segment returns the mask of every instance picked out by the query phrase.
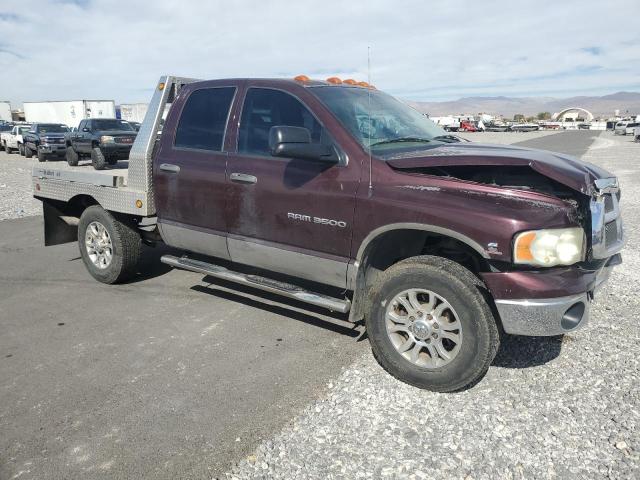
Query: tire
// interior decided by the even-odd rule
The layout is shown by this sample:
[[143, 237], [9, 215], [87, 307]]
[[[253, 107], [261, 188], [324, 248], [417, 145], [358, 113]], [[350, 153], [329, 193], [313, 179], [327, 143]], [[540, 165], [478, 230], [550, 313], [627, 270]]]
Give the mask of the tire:
[[66, 149], [66, 160], [69, 166], [77, 166], [79, 161], [79, 157], [78, 155], [72, 146], [68, 146]]
[[32, 158], [33, 156], [33, 152], [30, 147], [29, 148], [26, 144], [24, 147], [25, 153], [25, 157], [28, 158]]
[[[469, 271], [455, 262], [440, 257], [420, 256], [405, 260], [385, 270], [372, 290], [372, 307], [365, 320], [368, 335], [374, 356], [384, 369], [399, 380], [420, 388], [438, 392], [453, 392], [471, 386], [484, 376], [497, 352], [499, 345], [499, 334], [496, 322], [491, 310], [479, 289], [483, 284]], [[419, 290], [418, 296], [414, 297], [421, 306], [413, 316], [396, 301], [403, 292]], [[388, 311], [408, 324], [396, 324], [387, 317]], [[450, 306], [431, 318], [432, 312], [446, 303]], [[389, 333], [388, 329], [404, 328], [409, 325], [407, 330]], [[457, 343], [444, 337], [444, 333], [458, 339]], [[441, 350], [445, 351], [449, 358], [440, 355]], [[415, 359], [412, 355], [416, 348], [418, 353]], [[418, 346], [418, 337], [423, 346]], [[428, 306], [432, 298], [434, 303]]]
[[18, 144], [18, 151], [20, 156], [24, 156], [25, 155], [24, 146], [23, 144]]
[[0, 142], [0, 151], [5, 150], [6, 150], [6, 143], [4, 142]]
[[45, 154], [41, 152], [38, 152], [37, 155], [38, 161], [41, 162], [46, 162], [47, 160], [47, 158]]
[[91, 150], [91, 158], [94, 169], [99, 170], [104, 169], [106, 164], [106, 160], [104, 155], [100, 148], [96, 147]]
[[[134, 226], [119, 220], [116, 216], [98, 206], [90, 206], [82, 213], [78, 227], [78, 244], [83, 261], [90, 274], [97, 280], [106, 284], [120, 283], [130, 278], [135, 274], [141, 251], [141, 238]], [[99, 224], [106, 231], [111, 248], [103, 248], [102, 254], [91, 248], [90, 243], [93, 238], [106, 238], [95, 234], [95, 228], [100, 229]], [[91, 233], [87, 236], [88, 228]], [[103, 240], [101, 246], [106, 245]], [[110, 260], [108, 253], [110, 249]]]

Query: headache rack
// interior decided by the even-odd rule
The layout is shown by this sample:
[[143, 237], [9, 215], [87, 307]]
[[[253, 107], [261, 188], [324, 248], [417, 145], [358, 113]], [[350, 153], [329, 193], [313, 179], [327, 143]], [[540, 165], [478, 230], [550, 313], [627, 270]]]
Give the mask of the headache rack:
[[90, 164], [70, 167], [66, 164], [44, 164], [33, 167], [32, 174], [33, 196], [40, 199], [49, 199], [67, 202], [78, 196], [90, 196], [104, 208], [112, 211], [146, 217], [155, 215], [155, 205], [153, 191], [153, 156], [163, 118], [183, 85], [200, 80], [166, 75], [161, 77], [155, 89], [146, 114], [132, 147], [126, 167], [114, 168], [97, 171]]

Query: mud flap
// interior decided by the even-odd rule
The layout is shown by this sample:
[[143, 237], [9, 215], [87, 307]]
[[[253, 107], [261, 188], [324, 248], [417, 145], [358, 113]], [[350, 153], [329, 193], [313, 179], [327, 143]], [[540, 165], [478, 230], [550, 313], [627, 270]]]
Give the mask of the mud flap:
[[77, 217], [68, 217], [51, 202], [43, 199], [44, 233], [45, 246], [51, 246], [77, 241]]

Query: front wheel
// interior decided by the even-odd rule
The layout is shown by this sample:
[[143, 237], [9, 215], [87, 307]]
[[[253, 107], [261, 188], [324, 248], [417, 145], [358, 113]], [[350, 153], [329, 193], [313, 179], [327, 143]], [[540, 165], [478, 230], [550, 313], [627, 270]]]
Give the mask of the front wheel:
[[366, 327], [374, 355], [383, 368], [400, 380], [417, 387], [440, 392], [451, 392], [470, 386], [484, 376], [498, 349], [499, 337], [496, 322], [490, 309], [478, 288], [480, 281], [466, 269], [455, 262], [440, 257], [422, 256], [408, 259], [391, 267], [383, 273], [373, 291], [371, 312], [366, 319]]
[[68, 165], [73, 166], [77, 166], [79, 161], [79, 157], [77, 153], [72, 146], [67, 146], [66, 151], [66, 158]]
[[78, 227], [78, 239], [79, 247], [84, 264], [91, 275], [97, 280], [103, 283], [110, 284], [123, 282], [134, 275], [136, 270], [141, 251], [141, 238], [134, 226], [118, 219], [112, 214], [99, 206], [91, 206], [82, 213]]
[[33, 154], [33, 152], [29, 146], [25, 145], [24, 147], [25, 151], [25, 157], [28, 158], [32, 158]]
[[105, 157], [103, 153], [99, 147], [94, 147], [96, 148], [92, 148], [91, 154], [91, 158], [93, 167], [97, 170], [101, 170], [105, 168], [107, 162]]
[[47, 159], [46, 155], [44, 153], [40, 152], [38, 152], [37, 155], [38, 161], [41, 162], [45, 162]]

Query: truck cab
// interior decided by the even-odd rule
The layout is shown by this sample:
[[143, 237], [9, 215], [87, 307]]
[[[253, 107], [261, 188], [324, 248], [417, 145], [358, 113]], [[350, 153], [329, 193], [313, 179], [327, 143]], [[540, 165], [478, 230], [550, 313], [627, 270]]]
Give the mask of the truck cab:
[[62, 157], [65, 152], [65, 136], [69, 130], [67, 126], [63, 124], [53, 123], [36, 123], [31, 126], [31, 129], [23, 133], [25, 157], [30, 158], [36, 153], [39, 162], [44, 162], [53, 157]]
[[102, 175], [33, 169], [34, 195], [45, 203], [45, 239], [49, 245], [77, 239], [84, 263], [93, 277], [104, 283], [119, 283], [135, 275], [142, 243], [164, 243], [184, 252], [183, 256], [165, 255], [161, 260], [169, 265], [246, 285], [347, 314], [352, 321], [364, 320], [373, 351], [382, 368], [409, 384], [437, 391], [454, 391], [477, 381], [485, 373], [498, 349], [501, 334], [530, 335], [557, 335], [577, 330], [587, 323], [594, 294], [621, 259], [624, 235], [619, 206], [620, 190], [614, 175], [569, 156], [521, 148], [468, 142], [451, 144], [439, 139], [442, 130], [412, 108], [363, 82], [332, 78], [320, 82], [301, 76], [294, 79], [241, 79], [194, 81], [165, 77], [159, 83], [131, 153], [127, 175], [113, 171]]
[[84, 157], [90, 157], [95, 170], [102, 170], [108, 165], [114, 165], [120, 160], [127, 159], [137, 133], [128, 121], [112, 118], [95, 118], [93, 119], [85, 119], [81, 121], [76, 131], [69, 133], [66, 138], [66, 149], [65, 153], [67, 161], [70, 166], [77, 166], [80, 159]]
[[22, 155], [24, 155], [24, 146], [23, 135], [31, 129], [31, 126], [27, 124], [19, 124], [13, 126], [10, 131], [0, 133], [0, 140], [1, 146], [7, 153], [11, 153], [17, 150]]

